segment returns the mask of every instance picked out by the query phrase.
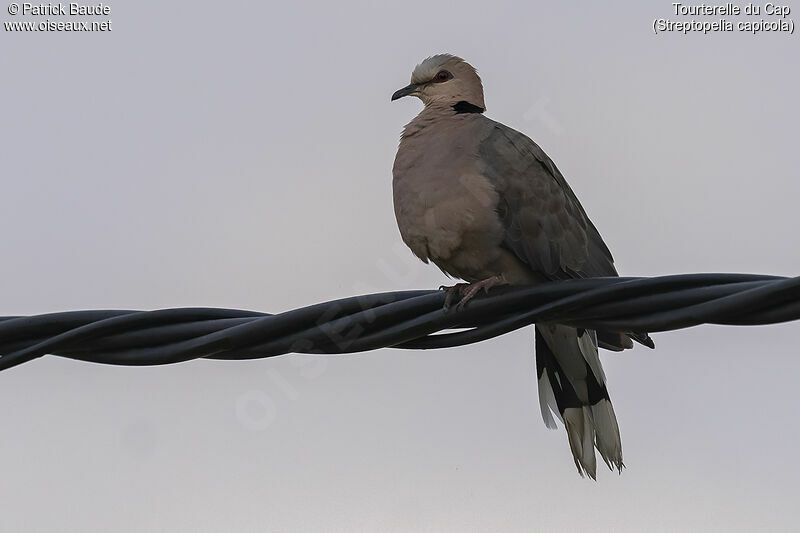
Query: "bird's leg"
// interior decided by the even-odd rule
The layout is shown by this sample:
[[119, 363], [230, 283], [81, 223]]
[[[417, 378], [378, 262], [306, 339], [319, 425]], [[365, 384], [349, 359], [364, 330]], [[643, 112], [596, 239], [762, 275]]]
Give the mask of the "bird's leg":
[[461, 310], [474, 296], [478, 294], [481, 289], [487, 294], [490, 288], [497, 285], [505, 284], [506, 282], [502, 275], [496, 275], [478, 282], [475, 282], [468, 285], [463, 293], [463, 295], [457, 306], [457, 310]]
[[456, 299], [460, 299], [469, 286], [469, 283], [458, 283], [452, 286], [447, 286], [443, 285], [438, 288], [445, 291], [445, 300], [443, 308], [445, 312], [449, 311], [453, 303]]
[[449, 310], [454, 300], [458, 298], [457, 310], [461, 310], [482, 289], [488, 294], [488, 290], [492, 287], [508, 283], [501, 274], [477, 282], [469, 283], [458, 283], [452, 286], [442, 286], [439, 288], [446, 291], [444, 307], [445, 312]]

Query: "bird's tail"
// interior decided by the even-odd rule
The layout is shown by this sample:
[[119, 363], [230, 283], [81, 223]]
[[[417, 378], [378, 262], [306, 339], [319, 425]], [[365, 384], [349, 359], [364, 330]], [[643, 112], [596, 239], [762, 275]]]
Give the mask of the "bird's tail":
[[554, 416], [564, 423], [574, 460], [580, 474], [596, 478], [595, 448], [599, 451], [605, 463], [611, 468], [619, 471], [623, 468], [621, 443], [618, 424], [605, 384], [605, 376], [598, 356], [597, 339], [594, 331], [553, 324], [536, 325], [535, 343], [539, 398], [543, 418], [547, 427], [555, 429], [557, 425]]

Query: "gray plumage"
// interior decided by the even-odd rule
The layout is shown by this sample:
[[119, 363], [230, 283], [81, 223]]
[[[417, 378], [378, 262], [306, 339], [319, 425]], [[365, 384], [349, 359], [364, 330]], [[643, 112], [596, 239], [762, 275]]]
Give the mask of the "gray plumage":
[[[402, 238], [415, 255], [425, 262], [431, 261], [447, 274], [484, 288], [500, 283], [522, 284], [581, 277], [617, 275], [610, 251], [557, 167], [536, 143], [523, 134], [485, 117], [482, 84], [475, 70], [458, 56], [440, 55], [425, 59], [414, 71], [410, 85], [396, 92], [393, 99], [408, 95], [418, 96], [426, 106], [404, 129], [393, 169], [394, 209]], [[564, 421], [577, 469], [595, 478], [595, 446], [608, 465], [622, 469], [622, 454], [616, 418], [605, 387], [605, 379], [597, 352], [598, 345], [617, 350], [633, 346], [628, 336], [616, 333], [583, 331], [557, 324], [537, 324], [537, 365], [542, 413], [548, 426], [555, 426], [550, 410]], [[640, 334], [636, 340], [650, 339]]]

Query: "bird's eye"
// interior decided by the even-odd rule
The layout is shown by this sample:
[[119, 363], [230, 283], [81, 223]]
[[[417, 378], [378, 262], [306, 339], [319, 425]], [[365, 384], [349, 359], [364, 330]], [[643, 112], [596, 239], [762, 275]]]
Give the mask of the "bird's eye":
[[442, 70], [438, 72], [434, 78], [434, 82], [438, 82], [436, 83], [447, 81], [453, 78], [452, 74], [448, 71], [446, 70]]

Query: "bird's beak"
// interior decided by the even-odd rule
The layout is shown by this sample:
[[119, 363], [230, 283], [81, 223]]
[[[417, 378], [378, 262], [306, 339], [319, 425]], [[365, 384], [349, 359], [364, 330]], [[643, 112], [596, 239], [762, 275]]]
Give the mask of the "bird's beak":
[[396, 91], [391, 97], [391, 101], [394, 101], [405, 96], [411, 95], [415, 93], [419, 86], [420, 85], [413, 83], [405, 87]]

